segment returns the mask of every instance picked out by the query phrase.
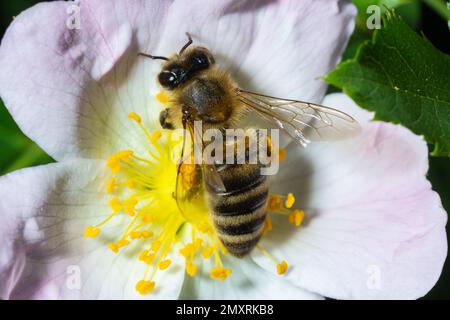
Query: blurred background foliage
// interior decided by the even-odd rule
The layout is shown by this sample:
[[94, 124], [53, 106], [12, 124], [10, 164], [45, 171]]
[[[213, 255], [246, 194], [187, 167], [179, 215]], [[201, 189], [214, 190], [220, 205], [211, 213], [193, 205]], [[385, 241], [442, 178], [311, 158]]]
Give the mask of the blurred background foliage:
[[[379, 5], [384, 11], [386, 7], [395, 8], [397, 13], [415, 30], [422, 33], [427, 38], [440, 50], [450, 54], [450, 32], [449, 28], [450, 12], [445, 1], [440, 0], [353, 0], [359, 12], [356, 22], [355, 32], [351, 38], [343, 59], [353, 58], [359, 45], [370, 38], [373, 31], [366, 28], [366, 21], [369, 14], [365, 12], [369, 5]], [[40, 149], [36, 144], [23, 134], [8, 112], [0, 99], [0, 175], [22, 168], [50, 163], [54, 160]], [[444, 207], [450, 213], [450, 158], [430, 158], [430, 169], [428, 175], [434, 189], [440, 194]], [[0, 36], [1, 38], [14, 17], [22, 11], [40, 1], [34, 0], [16, 0], [12, 1], [0, 1]], [[450, 264], [447, 258], [443, 273], [437, 284], [426, 297], [433, 299], [450, 299]], [[330, 91], [336, 90], [330, 87]], [[449, 226], [446, 233], [449, 234]]]

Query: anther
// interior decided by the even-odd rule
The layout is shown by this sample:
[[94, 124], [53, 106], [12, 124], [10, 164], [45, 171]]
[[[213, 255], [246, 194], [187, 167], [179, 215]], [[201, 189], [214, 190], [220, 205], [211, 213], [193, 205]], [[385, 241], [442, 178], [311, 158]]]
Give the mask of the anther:
[[134, 112], [130, 112], [132, 113], [128, 114], [128, 118], [133, 120], [137, 122], [137, 123], [141, 123], [142, 122], [142, 118], [137, 114]]
[[88, 226], [85, 231], [84, 234], [85, 237], [90, 238], [96, 238], [100, 233], [100, 229], [96, 227], [90, 226]]

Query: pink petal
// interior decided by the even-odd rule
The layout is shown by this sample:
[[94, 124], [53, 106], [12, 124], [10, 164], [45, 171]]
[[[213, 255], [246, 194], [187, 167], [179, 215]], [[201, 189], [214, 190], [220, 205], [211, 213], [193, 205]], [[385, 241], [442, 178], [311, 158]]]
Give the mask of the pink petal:
[[318, 300], [324, 298], [319, 295], [309, 292], [294, 285], [288, 281], [270, 273], [256, 265], [249, 257], [241, 259], [228, 256], [224, 258], [224, 266], [232, 270], [231, 275], [223, 282], [210, 279], [209, 270], [214, 266], [212, 260], [206, 260], [200, 261], [198, 268], [199, 272], [195, 277], [186, 276], [181, 294], [179, 299], [188, 299], [237, 300], [241, 299], [260, 300], [278, 300], [282, 299], [305, 300]]
[[0, 258], [0, 298], [7, 299], [176, 299], [181, 291], [184, 275], [184, 267], [182, 259], [172, 258], [172, 264], [169, 269], [156, 274], [157, 289], [150, 295], [140, 296], [133, 287], [143, 277], [146, 267], [134, 254], [126, 254], [136, 248], [130, 247], [119, 255], [112, 253], [107, 247], [108, 242], [122, 234], [125, 222], [114, 219], [103, 229], [99, 238], [87, 239], [82, 236], [86, 226], [98, 223], [109, 214], [108, 198], [103, 191], [105, 187], [104, 165], [93, 161], [79, 160], [18, 171], [0, 178], [0, 192], [2, 196], [0, 203], [0, 239], [2, 243]]
[[[294, 192], [298, 198], [297, 206], [306, 210], [306, 218], [300, 229], [288, 224], [287, 219], [275, 219], [273, 230], [261, 243], [275, 256], [288, 262], [292, 267], [286, 278], [308, 290], [329, 297], [343, 299], [366, 299], [370, 298], [403, 299], [419, 298], [427, 293], [439, 278], [447, 252], [446, 227], [447, 215], [442, 207], [440, 199], [426, 179], [428, 167], [428, 151], [424, 140], [400, 126], [379, 122], [369, 122], [371, 115], [359, 108], [348, 98], [341, 94], [327, 96], [323, 104], [335, 107], [354, 115], [360, 122], [363, 128], [362, 134], [356, 138], [337, 143], [316, 143], [303, 150], [293, 147], [288, 154], [284, 169], [276, 177], [272, 185], [272, 192]], [[256, 257], [258, 263], [265, 265], [264, 259]]]
[[23, 131], [57, 160], [73, 157], [103, 158], [115, 151], [132, 148], [139, 151], [146, 144], [141, 135], [136, 134], [132, 123], [125, 118], [133, 110], [142, 116], [146, 125], [156, 127], [160, 108], [151, 96], [158, 90], [154, 79], [160, 65], [156, 61], [137, 57], [138, 52], [168, 55], [179, 50], [186, 40], [185, 31], [192, 32], [196, 43], [208, 45], [215, 54], [220, 65], [231, 70], [242, 87], [295, 98], [320, 100], [325, 89], [324, 82], [315, 79], [324, 74], [336, 64], [353, 27], [354, 7], [345, 1], [332, 0], [276, 1], [216, 1], [207, 3], [200, 1], [131, 1], [94, 0], [81, 2], [81, 30], [69, 30], [66, 25], [69, 16], [66, 10], [73, 3], [57, 2], [39, 4], [18, 16], [7, 31], [0, 48], [0, 95]]

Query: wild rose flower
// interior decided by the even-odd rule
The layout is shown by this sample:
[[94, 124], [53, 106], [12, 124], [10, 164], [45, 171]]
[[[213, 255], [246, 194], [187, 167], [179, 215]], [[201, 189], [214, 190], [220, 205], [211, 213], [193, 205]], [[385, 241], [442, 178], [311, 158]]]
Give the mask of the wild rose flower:
[[438, 280], [446, 254], [446, 214], [425, 176], [427, 169], [427, 149], [423, 140], [402, 127], [378, 122], [370, 122], [371, 114], [361, 110], [342, 94], [328, 95], [322, 103], [354, 115], [362, 125], [362, 134], [354, 139], [340, 142], [313, 144], [306, 149], [288, 145], [280, 172], [271, 181], [271, 213], [261, 244], [262, 252], [255, 249], [249, 257], [239, 259], [226, 255], [209, 223], [207, 210], [200, 208], [198, 222], [185, 221], [172, 198], [177, 167], [169, 158], [176, 147], [159, 128], [158, 117], [165, 102], [154, 79], [160, 66], [157, 62], [137, 57], [137, 53], [167, 54], [177, 51], [185, 41], [185, 31], [192, 33], [195, 42], [211, 49], [219, 65], [230, 72], [242, 87], [264, 93], [314, 102], [322, 102], [326, 86], [317, 78], [334, 67], [353, 29], [354, 7], [345, 1], [155, 1], [91, 1], [80, 3], [80, 29], [69, 28], [68, 2], [41, 3], [18, 16], [7, 31], [0, 48], [0, 95], [21, 129], [59, 162], [54, 164], [18, 171], [0, 178], [0, 239], [2, 246], [0, 257], [0, 297], [35, 299], [58, 298], [149, 298], [257, 298], [312, 299], [324, 297], [341, 298], [416, 298], [424, 295]]

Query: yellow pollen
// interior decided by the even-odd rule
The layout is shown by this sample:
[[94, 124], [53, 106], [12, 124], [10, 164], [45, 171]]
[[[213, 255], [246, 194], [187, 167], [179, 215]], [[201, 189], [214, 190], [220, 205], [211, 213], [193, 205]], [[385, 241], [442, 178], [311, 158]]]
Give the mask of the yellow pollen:
[[150, 141], [153, 145], [154, 144], [161, 138], [162, 134], [160, 131], [157, 130], [153, 132], [150, 137]]
[[138, 201], [133, 197], [131, 197], [124, 201], [124, 211], [131, 216], [134, 216], [135, 214], [134, 209]]
[[159, 102], [163, 104], [167, 104], [169, 101], [169, 97], [162, 91], [161, 91], [156, 94], [156, 98]]
[[281, 209], [282, 207], [282, 200], [280, 196], [278, 195], [271, 195], [268, 202], [268, 209], [271, 211], [277, 211]]
[[127, 181], [127, 185], [129, 189], [133, 189], [136, 188], [136, 181], [132, 179], [130, 179]]
[[189, 276], [194, 277], [196, 275], [197, 271], [197, 266], [190, 261], [187, 261], [186, 264], [186, 271]]
[[288, 268], [288, 264], [283, 260], [281, 263], [277, 264], [277, 271], [278, 275], [282, 275], [285, 274]]
[[180, 254], [187, 258], [194, 254], [195, 252], [195, 248], [193, 244], [191, 243], [189, 243], [183, 248], [179, 250]]
[[114, 213], [116, 213], [122, 210], [122, 206], [118, 198], [117, 197], [113, 197], [109, 202], [109, 206], [110, 206]]
[[203, 251], [202, 255], [204, 259], [208, 259], [212, 254], [214, 250], [215, 249], [211, 246], [207, 248]]
[[108, 246], [109, 249], [115, 253], [118, 253], [119, 251], [119, 246], [115, 243], [109, 243]]
[[153, 232], [149, 231], [145, 231], [141, 232], [141, 237], [145, 238], [149, 238], [153, 236]]
[[288, 219], [290, 223], [298, 227], [300, 226], [304, 218], [304, 214], [305, 215], [303, 210], [295, 210], [289, 214]]
[[218, 279], [222, 281], [223, 281], [231, 274], [232, 270], [227, 268], [222, 267], [218, 266], [220, 267], [215, 267], [211, 269], [210, 273], [210, 277], [213, 279]]
[[272, 223], [269, 217], [266, 217], [264, 221], [264, 224], [262, 234], [264, 235], [271, 231], [272, 229]]
[[141, 123], [142, 121], [141, 117], [137, 114], [135, 112], [131, 112], [128, 116], [128, 118], [133, 120], [137, 122], [137, 123]]
[[119, 159], [114, 156], [113, 156], [107, 161], [106, 166], [110, 169], [113, 174], [118, 173], [121, 169], [121, 167]]
[[286, 158], [286, 153], [285, 149], [281, 148], [279, 150], [279, 159], [280, 161], [284, 161]]
[[168, 268], [170, 265], [171, 264], [171, 260], [169, 259], [165, 259], [167, 260], [160, 261], [158, 264], [158, 266], [160, 270], [164, 270]]
[[208, 223], [206, 222], [202, 222], [198, 224], [197, 227], [198, 228], [200, 232], [204, 233], [208, 233], [211, 229]]
[[108, 182], [106, 189], [106, 191], [109, 195], [110, 194], [114, 191], [115, 183], [115, 179], [113, 178], [111, 178]]
[[128, 240], [122, 239], [121, 241], [120, 239], [117, 243], [118, 248], [121, 248], [126, 246], [129, 245], [130, 242]]
[[153, 261], [155, 257], [155, 255], [154, 253], [150, 253], [148, 250], [143, 250], [138, 257], [139, 261], [143, 261], [144, 262], [148, 265], [150, 265]]
[[96, 238], [100, 233], [100, 229], [96, 227], [90, 226], [88, 226], [85, 231], [84, 234], [85, 237], [88, 238]]
[[149, 223], [153, 221], [153, 218], [151, 214], [144, 214], [143, 216], [142, 214], [141, 221], [145, 223]]
[[162, 244], [160, 241], [154, 241], [151, 246], [151, 250], [156, 251], [158, 251], [160, 248]]
[[142, 233], [138, 231], [131, 231], [129, 235], [132, 240], [137, 239], [141, 237]]
[[136, 285], [135, 288], [141, 295], [147, 294], [153, 291], [155, 287], [155, 282], [153, 281], [140, 280]]
[[288, 193], [287, 197], [285, 201], [285, 207], [289, 209], [292, 207], [295, 202], [295, 198], [293, 194], [292, 193]]

